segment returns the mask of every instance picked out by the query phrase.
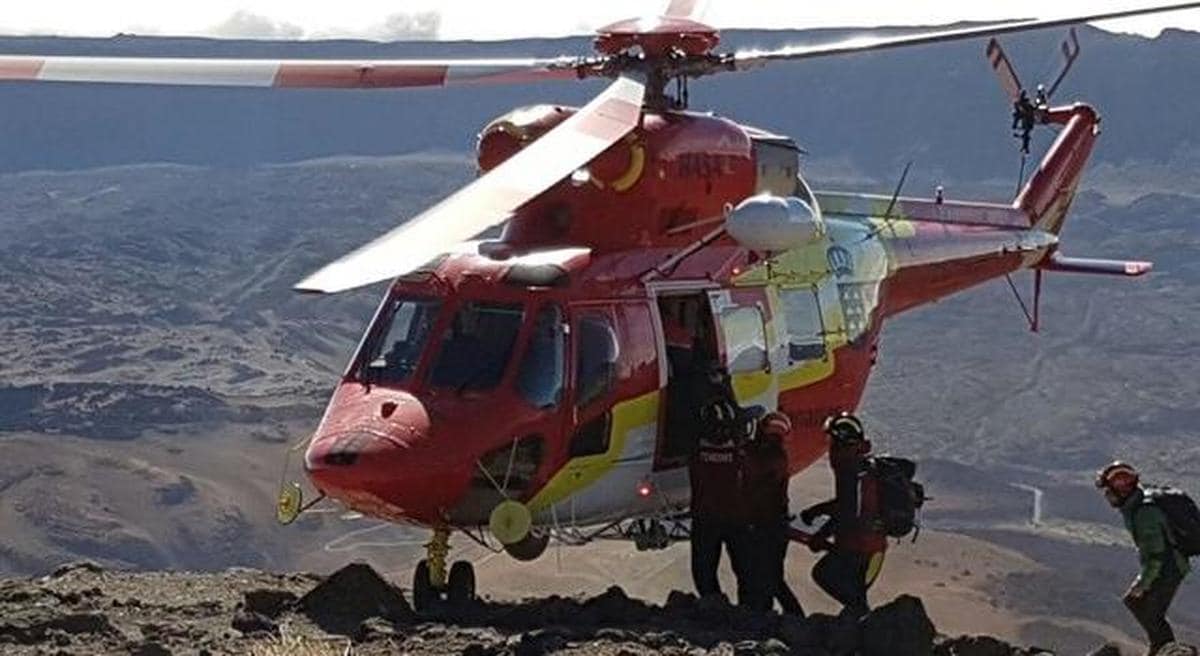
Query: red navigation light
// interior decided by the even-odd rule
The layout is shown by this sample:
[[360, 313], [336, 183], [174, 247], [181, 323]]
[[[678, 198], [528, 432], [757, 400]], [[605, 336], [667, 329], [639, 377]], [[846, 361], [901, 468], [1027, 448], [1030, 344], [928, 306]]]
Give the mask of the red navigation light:
[[654, 492], [652, 484], [644, 480], [643, 482], [639, 483], [636, 491], [638, 496], [642, 498], [648, 498]]

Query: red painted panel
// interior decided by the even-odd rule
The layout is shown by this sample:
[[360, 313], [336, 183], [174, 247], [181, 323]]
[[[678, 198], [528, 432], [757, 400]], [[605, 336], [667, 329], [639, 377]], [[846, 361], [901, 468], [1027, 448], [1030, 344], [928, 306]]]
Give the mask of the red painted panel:
[[44, 59], [16, 59], [0, 58], [0, 79], [11, 80], [30, 80], [37, 79], [45, 61]]
[[280, 87], [368, 88], [377, 87], [441, 86], [445, 83], [448, 67], [441, 65], [420, 66], [416, 65], [377, 66], [366, 68], [352, 64], [336, 66], [316, 64], [283, 64], [276, 75], [274, 85]]

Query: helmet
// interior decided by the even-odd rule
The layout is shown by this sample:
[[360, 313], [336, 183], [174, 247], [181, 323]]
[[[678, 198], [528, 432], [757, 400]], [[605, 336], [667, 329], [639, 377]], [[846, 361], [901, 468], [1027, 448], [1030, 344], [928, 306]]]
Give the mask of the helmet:
[[862, 422], [856, 417], [848, 412], [843, 411], [826, 419], [824, 426], [825, 433], [835, 442], [842, 443], [860, 442], [865, 440], [865, 432]]
[[735, 438], [737, 433], [736, 427], [741, 413], [739, 407], [729, 399], [718, 398], [701, 408], [700, 417], [705, 429], [705, 441], [709, 441], [715, 444], [724, 444]]
[[1099, 471], [1095, 481], [1096, 487], [1103, 490], [1111, 490], [1122, 497], [1128, 496], [1139, 484], [1139, 475], [1135, 468], [1123, 461], [1116, 461]]
[[759, 429], [763, 434], [781, 437], [785, 436], [791, 432], [792, 428], [792, 424], [790, 418], [785, 413], [778, 411], [773, 411], [762, 417], [758, 422]]

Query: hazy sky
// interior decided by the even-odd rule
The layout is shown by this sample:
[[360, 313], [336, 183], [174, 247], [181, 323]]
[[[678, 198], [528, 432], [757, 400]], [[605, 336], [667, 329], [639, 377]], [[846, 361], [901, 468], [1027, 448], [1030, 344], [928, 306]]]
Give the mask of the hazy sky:
[[[6, 3], [0, 14], [0, 34], [54, 34], [108, 36], [120, 32], [265, 38], [359, 37], [385, 40], [401, 38], [489, 39], [586, 33], [616, 19], [657, 13], [666, 2], [626, 0], [579, 1], [571, 0], [237, 0], [38, 0]], [[987, 20], [1016, 17], [1055, 17], [1154, 4], [1145, 0], [1008, 0], [1002, 3], [955, 0], [925, 0], [915, 3], [850, 0], [838, 2], [801, 0], [710, 0], [703, 20], [719, 27], [799, 28], [838, 25], [933, 24], [965, 19]], [[1200, 31], [1200, 9], [1102, 24], [1104, 29], [1154, 35], [1166, 25]]]

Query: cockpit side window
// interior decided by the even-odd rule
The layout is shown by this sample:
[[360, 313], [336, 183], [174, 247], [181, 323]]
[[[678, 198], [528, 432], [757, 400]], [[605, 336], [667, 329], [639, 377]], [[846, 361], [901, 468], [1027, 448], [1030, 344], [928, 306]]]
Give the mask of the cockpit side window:
[[538, 408], [551, 408], [557, 405], [561, 399], [564, 385], [564, 377], [566, 342], [562, 311], [557, 306], [549, 305], [543, 307], [538, 313], [531, 332], [528, 346], [523, 357], [517, 377], [517, 388], [522, 397]]
[[513, 349], [523, 321], [523, 307], [519, 304], [490, 303], [469, 301], [462, 305], [442, 336], [439, 352], [429, 379], [431, 386], [478, 390], [494, 388], [501, 380], [512, 356]]
[[441, 307], [440, 300], [402, 296], [390, 299], [380, 318], [387, 328], [377, 329], [375, 341], [369, 345], [369, 353], [363, 373], [365, 379], [374, 383], [402, 383], [412, 376]]
[[606, 315], [589, 314], [582, 317], [578, 323], [578, 343], [576, 359], [576, 408], [583, 408], [606, 394], [614, 385], [616, 377], [616, 366], [619, 353], [616, 334], [611, 321]]

